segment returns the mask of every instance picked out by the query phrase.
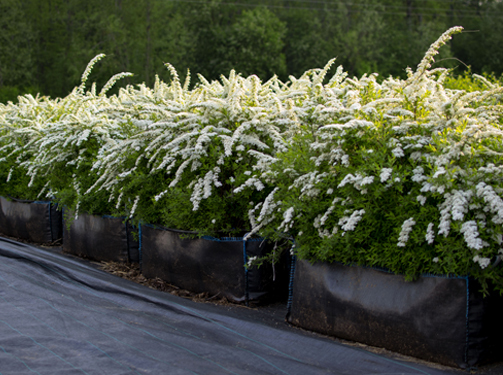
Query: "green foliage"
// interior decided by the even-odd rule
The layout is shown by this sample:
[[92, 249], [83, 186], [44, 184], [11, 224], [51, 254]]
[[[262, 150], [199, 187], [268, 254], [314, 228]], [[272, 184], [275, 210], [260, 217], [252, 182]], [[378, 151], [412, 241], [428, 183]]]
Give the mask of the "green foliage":
[[471, 69], [478, 74], [495, 72], [497, 76], [502, 73], [503, 53], [502, 49], [496, 46], [501, 45], [501, 37], [503, 34], [503, 26], [500, 19], [503, 9], [503, 3], [497, 0], [493, 0], [477, 2], [473, 1], [468, 2], [464, 2], [457, 0], [453, 7], [452, 15], [453, 19], [452, 21], [465, 27], [469, 32], [453, 41], [452, 46], [453, 55], [465, 64], [471, 66]]
[[270, 11], [266, 8], [255, 8], [255, 9], [243, 11], [231, 28], [227, 42], [228, 46], [225, 51], [225, 55], [224, 59], [228, 61], [228, 70], [234, 69], [241, 72], [246, 76], [254, 74], [260, 77], [270, 77], [274, 75], [283, 76], [286, 74], [286, 70], [285, 57], [283, 53], [284, 37], [286, 30], [286, 25], [282, 22]]
[[194, 52], [195, 60], [192, 69], [200, 73], [210, 80], [219, 78], [220, 74], [228, 72], [233, 69], [238, 71], [246, 76], [254, 74], [264, 79], [268, 79], [274, 75], [286, 76], [286, 65], [283, 51], [286, 26], [272, 11], [264, 7], [258, 7], [251, 9], [244, 9], [224, 2], [214, 1], [206, 4], [197, 9], [191, 9], [189, 17], [189, 28], [193, 30], [195, 41]]
[[34, 35], [36, 32], [32, 27], [31, 23], [27, 20], [24, 4], [20, 1], [10, 0], [0, 0], [0, 34], [0, 102], [16, 99], [18, 93], [11, 92], [17, 87], [27, 87], [33, 85], [34, 78], [32, 73], [34, 69]]
[[450, 76], [446, 78], [444, 85], [447, 88], [454, 90], [463, 90], [468, 92], [481, 91], [488, 89], [491, 85], [503, 83], [503, 74], [499, 79], [493, 74], [475, 75], [472, 73], [470, 67], [461, 74], [457, 76]]
[[[154, 82], [156, 72], [164, 82], [169, 80], [169, 73], [162, 71], [162, 64], [168, 61], [183, 74], [188, 70], [203, 74], [210, 82], [234, 69], [246, 76], [255, 74], [265, 81], [276, 74], [284, 82], [289, 75], [298, 76], [311, 67], [318, 66], [335, 57], [350, 75], [360, 76], [365, 73], [379, 72], [383, 79], [390, 75], [405, 78], [404, 67], [416, 65], [429, 45], [443, 30], [459, 24], [468, 31], [443, 48], [435, 66], [451, 68], [468, 63], [476, 73], [502, 74], [501, 26], [500, 17], [503, 12], [503, 2], [494, 0], [478, 2], [455, 0], [446, 1], [432, 0], [386, 1], [364, 0], [358, 2], [257, 0], [253, 2], [212, 0], [193, 2], [154, 0], [85, 1], [41, 0], [0, 0], [0, 43], [0, 101], [13, 100], [33, 87], [45, 95], [63, 97], [69, 94], [74, 86], [78, 85], [84, 62], [103, 52], [108, 56], [99, 70], [93, 71], [91, 79], [101, 88], [110, 76], [118, 71], [132, 71], [136, 74], [119, 83], [111, 92], [117, 95], [119, 87], [145, 82], [150, 87]], [[2, 99], [2, 86], [18, 87], [20, 92], [13, 94], [9, 88]]]

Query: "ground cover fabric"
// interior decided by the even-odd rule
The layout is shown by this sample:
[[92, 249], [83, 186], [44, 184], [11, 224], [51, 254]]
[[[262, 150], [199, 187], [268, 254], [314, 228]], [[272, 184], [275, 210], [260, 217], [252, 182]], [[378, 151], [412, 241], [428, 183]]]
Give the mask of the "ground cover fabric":
[[271, 324], [254, 317], [254, 310], [197, 303], [151, 289], [100, 271], [90, 263], [0, 237], [0, 375], [23, 374], [108, 374], [292, 374], [412, 375], [427, 374], [431, 375], [460, 374], [458, 370], [442, 369], [418, 363], [402, 361], [372, 353], [278, 323]]

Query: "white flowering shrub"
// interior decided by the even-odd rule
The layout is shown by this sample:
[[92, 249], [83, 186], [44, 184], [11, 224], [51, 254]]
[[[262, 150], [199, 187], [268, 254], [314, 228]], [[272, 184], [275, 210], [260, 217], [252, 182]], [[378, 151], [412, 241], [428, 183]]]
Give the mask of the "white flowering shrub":
[[317, 71], [307, 75], [297, 90], [303, 92], [295, 101], [301, 131], [290, 141], [286, 152], [277, 155], [277, 161], [271, 165], [270, 182], [276, 186], [264, 204], [255, 207], [256, 222], [255, 229], [273, 236], [280, 232], [287, 232], [294, 236], [299, 257], [313, 261], [342, 262], [381, 267], [404, 274], [410, 279], [421, 273], [472, 275], [478, 279], [487, 293], [490, 282], [498, 291], [503, 292], [503, 268], [497, 265], [503, 254], [503, 190], [501, 185], [503, 173], [503, 87], [480, 78], [486, 89], [469, 91], [448, 89], [442, 84], [450, 72], [444, 69], [431, 69], [435, 54], [460, 28], [451, 28], [433, 44], [415, 71], [409, 69], [407, 80], [386, 79], [379, 84], [374, 74], [358, 79], [344, 77], [339, 70], [326, 85], [317, 80]]
[[124, 139], [129, 135], [128, 125], [106, 112], [117, 100], [116, 96], [107, 97], [106, 93], [116, 81], [131, 74], [127, 73], [121, 73], [114, 76], [109, 80], [97, 95], [96, 90], [96, 85], [92, 84], [90, 91], [85, 91], [85, 84], [92, 68], [105, 55], [97, 55], [88, 65], [82, 76], [82, 84], [74, 89], [67, 97], [55, 101], [58, 111], [57, 115], [47, 120], [41, 130], [41, 137], [31, 144], [34, 156], [26, 165], [31, 180], [36, 181], [39, 177], [47, 181], [48, 193], [64, 206], [75, 212], [76, 218], [81, 210], [90, 213], [111, 213], [113, 206], [102, 194], [84, 194], [96, 182], [98, 175], [92, 171], [92, 167], [100, 152], [115, 140]]
[[[9, 175], [0, 186], [5, 192], [15, 191], [19, 198], [44, 199], [48, 198], [78, 212], [81, 205], [88, 212], [96, 211], [102, 213], [108, 212], [109, 208], [104, 200], [96, 195], [85, 197], [83, 193], [98, 177], [90, 171], [100, 149], [113, 139], [126, 138], [127, 134], [123, 125], [114, 118], [102, 113], [102, 107], [109, 108], [114, 101], [113, 97], [108, 98], [105, 94], [117, 80], [130, 74], [123, 73], [113, 76], [98, 95], [94, 83], [90, 91], [85, 92], [85, 83], [93, 65], [105, 55], [98, 55], [89, 64], [82, 77], [82, 84], [66, 97], [53, 100], [46, 98], [34, 98], [29, 95], [20, 98], [17, 106], [11, 103], [0, 110], [0, 114], [2, 121], [0, 141], [2, 145], [0, 150], [10, 165]], [[2, 163], [3, 172], [6, 164]]]
[[0, 103], [0, 196], [32, 200], [39, 199], [41, 190], [46, 183], [41, 179], [27, 187], [31, 179], [27, 174], [25, 163], [33, 157], [33, 151], [30, 147], [32, 143], [41, 137], [41, 130], [45, 122], [56, 113], [54, 102], [45, 97], [34, 97], [30, 94], [19, 98], [19, 102], [16, 106], [11, 102], [6, 105]]
[[153, 90], [143, 87], [138, 91], [131, 88], [119, 94], [119, 98], [129, 95], [131, 106], [122, 99], [123, 105], [115, 108], [116, 113], [123, 112], [123, 117], [143, 122], [142, 128], [126, 140], [117, 142], [102, 153], [94, 166], [101, 176], [90, 191], [108, 191], [117, 208], [124, 207], [126, 214], [135, 219], [181, 229], [197, 231], [202, 234], [236, 234], [250, 230], [248, 215], [250, 202], [263, 200], [272, 189], [257, 172], [267, 167], [277, 152], [286, 150], [286, 140], [290, 122], [287, 110], [276, 96], [284, 90], [284, 85], [275, 78], [263, 84], [256, 76], [244, 78], [232, 72], [228, 78], [222, 77], [221, 82], [207, 82], [203, 76], [193, 90], [189, 90], [188, 79], [182, 87], [175, 70], [168, 65], [174, 80], [168, 85], [157, 80]]

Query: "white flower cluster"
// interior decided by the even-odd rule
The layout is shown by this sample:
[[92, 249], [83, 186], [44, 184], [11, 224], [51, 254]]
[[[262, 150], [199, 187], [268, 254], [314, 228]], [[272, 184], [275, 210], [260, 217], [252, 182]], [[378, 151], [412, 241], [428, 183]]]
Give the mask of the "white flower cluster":
[[355, 210], [349, 217], [345, 216], [340, 219], [338, 223], [341, 227], [341, 229], [345, 232], [350, 231], [354, 231], [356, 227], [356, 225], [360, 222], [365, 212], [364, 208], [360, 210]]
[[412, 217], [403, 222], [400, 234], [399, 234], [397, 246], [400, 247], [405, 247], [407, 242], [408, 242], [410, 233], [412, 232], [413, 227], [416, 223]]
[[433, 229], [434, 228], [434, 224], [429, 222], [426, 233], [425, 238], [428, 244], [433, 244], [435, 237], [435, 233]]
[[416, 199], [423, 207], [426, 202], [427, 198], [426, 197], [422, 195], [418, 195], [416, 198]]
[[[252, 226], [252, 231], [247, 234], [244, 239], [249, 238], [256, 233], [258, 233], [260, 229], [274, 220], [276, 216], [274, 212], [275, 212], [280, 203], [275, 202], [274, 197], [279, 189], [277, 186], [265, 199], [264, 201], [257, 204], [249, 213]], [[255, 211], [260, 210], [259, 216], [255, 219]], [[290, 216], [288, 214], [287, 218]]]
[[247, 261], [247, 268], [250, 268], [257, 259], [257, 256], [251, 256], [253, 257], [249, 257]]
[[291, 207], [285, 211], [283, 215], [284, 220], [283, 221], [279, 227], [278, 230], [280, 230], [287, 233], [292, 226], [293, 224], [293, 215], [295, 210], [294, 207]]
[[391, 177], [393, 170], [392, 168], [382, 168], [381, 171], [380, 176], [380, 180], [383, 184], [385, 182]]
[[494, 223], [499, 225], [503, 224], [503, 200], [495, 191], [493, 187], [489, 185], [484, 182], [477, 183], [476, 190], [477, 196], [483, 199], [487, 206], [486, 207], [487, 211], [491, 212], [495, 215], [491, 218]]
[[488, 245], [478, 237], [479, 235], [477, 224], [475, 221], [471, 220], [471, 221], [464, 222], [459, 233], [463, 234], [468, 247], [477, 250], [479, 250]]
[[193, 211], [197, 211], [199, 207], [200, 203], [202, 199], [206, 199], [210, 197], [212, 193], [212, 186], [219, 187], [223, 185], [218, 179], [218, 174], [220, 171], [220, 167], [215, 167], [214, 170], [207, 172], [204, 178], [199, 178], [195, 184], [192, 195], [190, 199], [193, 204]]
[[354, 175], [350, 173], [344, 177], [344, 178], [337, 187], [339, 188], [343, 187], [348, 184], [350, 184], [354, 186], [357, 190], [362, 191], [364, 186], [372, 184], [374, 180], [374, 176], [364, 176], [358, 173]]
[[413, 174], [411, 178], [412, 181], [415, 182], [419, 183], [427, 179], [427, 177], [423, 175], [424, 171], [424, 168], [420, 166], [418, 166], [413, 171], [412, 170]]
[[478, 256], [480, 255], [475, 255], [473, 259], [473, 262], [478, 263], [481, 268], [484, 269], [491, 263], [491, 260], [488, 258]]
[[134, 214], [138, 205], [138, 203], [140, 200], [140, 196], [136, 196], [136, 197], [133, 204], [130, 214], [129, 218], [133, 217]]

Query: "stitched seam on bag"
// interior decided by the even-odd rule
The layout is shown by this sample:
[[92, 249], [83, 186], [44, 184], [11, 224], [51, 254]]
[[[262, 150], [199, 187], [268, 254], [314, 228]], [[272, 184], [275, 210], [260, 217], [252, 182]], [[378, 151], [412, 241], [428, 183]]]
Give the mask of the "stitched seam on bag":
[[290, 271], [290, 275], [288, 295], [287, 310], [287, 314], [288, 316], [291, 312], [293, 301], [293, 292], [294, 276], [296, 265], [296, 256], [292, 255], [291, 267]]
[[50, 240], [51, 242], [54, 241], [53, 230], [52, 219], [51, 210], [51, 208], [52, 210], [50, 202], [48, 205], [49, 222], [50, 234]]
[[470, 301], [469, 294], [469, 279], [470, 278], [466, 277], [466, 294], [467, 292], [466, 298], [467, 302], [466, 307], [466, 333], [465, 354], [465, 362], [469, 367], [470, 369], [470, 366], [468, 362], [469, 339], [469, 305]]

